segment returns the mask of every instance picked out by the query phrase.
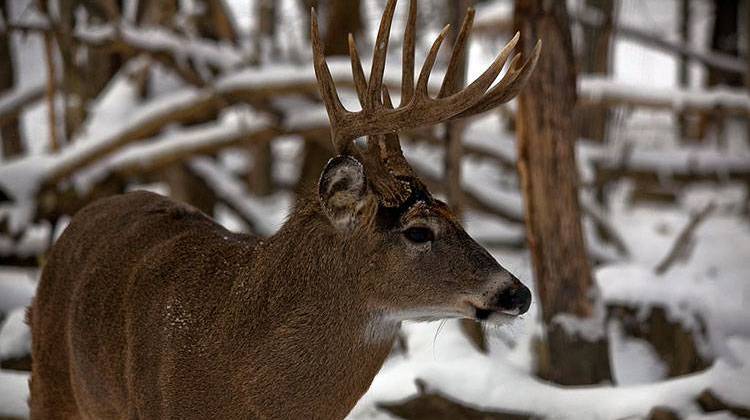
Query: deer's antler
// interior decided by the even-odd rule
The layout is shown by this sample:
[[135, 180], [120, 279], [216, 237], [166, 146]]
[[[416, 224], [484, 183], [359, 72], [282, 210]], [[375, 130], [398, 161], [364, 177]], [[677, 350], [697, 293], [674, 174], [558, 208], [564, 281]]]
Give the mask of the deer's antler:
[[[414, 77], [415, 36], [417, 11], [416, 0], [411, 0], [404, 35], [402, 62], [401, 103], [393, 108], [387, 91], [382, 84], [391, 25], [397, 0], [388, 0], [381, 20], [374, 50], [369, 82], [365, 76], [353, 37], [349, 35], [349, 47], [354, 83], [362, 111], [348, 111], [341, 103], [325, 59], [314, 9], [311, 18], [311, 34], [315, 72], [322, 99], [325, 104], [331, 125], [333, 146], [338, 154], [356, 154], [352, 140], [368, 135], [368, 160], [374, 165], [387, 168], [393, 177], [409, 177], [414, 175], [403, 156], [397, 134], [400, 131], [473, 115], [486, 111], [513, 98], [521, 89], [534, 69], [540, 53], [539, 41], [528, 60], [520, 66], [520, 54], [513, 57], [508, 71], [496, 86], [490, 89], [511, 54], [519, 38], [518, 34], [503, 48], [490, 66], [472, 83], [461, 89], [457, 82], [457, 78], [473, 23], [474, 9], [469, 9], [453, 48], [448, 67], [438, 96], [434, 99], [428, 95], [428, 81], [442, 43], [450, 27], [446, 25], [434, 42], [421, 69], [415, 85]], [[403, 194], [393, 193], [391, 199], [400, 202]]]

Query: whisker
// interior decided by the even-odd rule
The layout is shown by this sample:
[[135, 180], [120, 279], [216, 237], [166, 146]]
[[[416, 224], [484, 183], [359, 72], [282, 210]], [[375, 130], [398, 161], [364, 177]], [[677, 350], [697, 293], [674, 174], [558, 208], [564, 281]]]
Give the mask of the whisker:
[[442, 319], [444, 320], [441, 320], [437, 328], [434, 336], [433, 339], [432, 347], [433, 357], [434, 360], [437, 360], [436, 356], [435, 347], [437, 338], [440, 332], [447, 321], [447, 319]]

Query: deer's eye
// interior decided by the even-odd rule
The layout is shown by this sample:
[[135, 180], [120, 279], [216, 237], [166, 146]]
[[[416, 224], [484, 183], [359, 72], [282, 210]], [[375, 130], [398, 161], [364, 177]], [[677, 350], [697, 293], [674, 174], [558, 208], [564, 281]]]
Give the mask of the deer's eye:
[[403, 231], [403, 235], [410, 241], [416, 243], [421, 243], [430, 242], [434, 240], [435, 236], [432, 230], [426, 227], [412, 227]]

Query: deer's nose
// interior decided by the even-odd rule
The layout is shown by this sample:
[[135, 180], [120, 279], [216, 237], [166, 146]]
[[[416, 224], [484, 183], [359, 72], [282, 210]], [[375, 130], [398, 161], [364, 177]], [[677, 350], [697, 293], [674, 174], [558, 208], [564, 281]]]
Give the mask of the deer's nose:
[[527, 312], [531, 303], [531, 293], [529, 289], [518, 281], [516, 283], [503, 289], [495, 296], [494, 301], [495, 306], [501, 311], [510, 315], [519, 315]]

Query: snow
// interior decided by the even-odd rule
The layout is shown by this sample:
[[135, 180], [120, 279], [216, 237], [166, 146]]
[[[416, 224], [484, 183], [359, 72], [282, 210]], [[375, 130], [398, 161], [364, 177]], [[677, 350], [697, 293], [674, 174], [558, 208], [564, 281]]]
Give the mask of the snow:
[[667, 368], [653, 348], [647, 341], [633, 337], [626, 336], [622, 330], [622, 326], [618, 320], [611, 320], [608, 326], [611, 351], [618, 356], [612, 358], [613, 378], [617, 385], [632, 385], [654, 383], [663, 380], [667, 377]]
[[11, 418], [28, 418], [28, 408], [27, 401], [29, 396], [28, 385], [29, 377], [28, 373], [24, 372], [6, 371], [0, 370], [0, 406], [2, 415]]
[[23, 104], [31, 102], [34, 98], [39, 99], [43, 97], [45, 86], [46, 85], [41, 83], [36, 85], [19, 87], [17, 86], [12, 90], [3, 92], [2, 96], [0, 96], [0, 116], [3, 116], [16, 109]]
[[159, 160], [175, 159], [175, 157], [199, 152], [205, 149], [214, 149], [248, 139], [269, 127], [270, 123], [268, 118], [245, 108], [230, 108], [225, 110], [216, 122], [212, 122], [184, 129], [168, 130], [163, 134], [152, 139], [144, 140], [124, 148], [118, 152], [96, 164], [76, 177], [77, 182], [84, 191], [110, 173], [120, 171], [138, 172], [150, 168]]
[[30, 354], [31, 350], [30, 342], [31, 340], [31, 332], [29, 327], [25, 322], [26, 309], [23, 307], [19, 307], [10, 312], [0, 327], [0, 360], [4, 360], [21, 357]]
[[[748, 395], [738, 395], [743, 390], [750, 389], [750, 362], [738, 368], [720, 361], [704, 372], [656, 383], [615, 387], [606, 385], [574, 388], [566, 388], [543, 382], [528, 375], [526, 371], [505, 361], [492, 351], [487, 355], [480, 354], [465, 344], [465, 339], [453, 321], [448, 323], [434, 342], [435, 326], [422, 324], [404, 326], [408, 340], [409, 358], [397, 357], [387, 362], [364, 397], [350, 415], [350, 419], [369, 419], [373, 402], [399, 401], [416, 394], [415, 379], [422, 379], [430, 389], [441, 391], [460, 401], [488, 410], [509, 410], [558, 419], [607, 419], [645, 416], [653, 406], [671, 407], [679, 412], [690, 412], [695, 397], [707, 387], [720, 391], [723, 397], [737, 398], [737, 402], [747, 403]], [[738, 347], [747, 346], [749, 341], [736, 340], [733, 344]]]
[[225, 42], [214, 42], [206, 40], [183, 37], [162, 28], [154, 27], [136, 27], [126, 22], [121, 22], [116, 25], [106, 25], [83, 27], [78, 27], [74, 35], [85, 43], [101, 44], [120, 40], [137, 49], [148, 51], [154, 53], [166, 52], [176, 57], [180, 63], [191, 61], [200, 65], [209, 64], [219, 68], [228, 69], [239, 66], [243, 62], [244, 58], [241, 52]]
[[620, 82], [610, 78], [588, 76], [579, 78], [578, 89], [580, 97], [594, 101], [609, 101], [639, 104], [662, 108], [668, 108], [675, 111], [694, 108], [701, 109], [709, 109], [720, 108], [732, 112], [744, 114], [750, 114], [750, 95], [743, 91], [721, 87], [708, 90], [690, 90], [671, 88], [657, 88]]
[[0, 313], [7, 313], [16, 308], [26, 306], [30, 304], [35, 292], [36, 286], [36, 270], [16, 267], [0, 266]]

